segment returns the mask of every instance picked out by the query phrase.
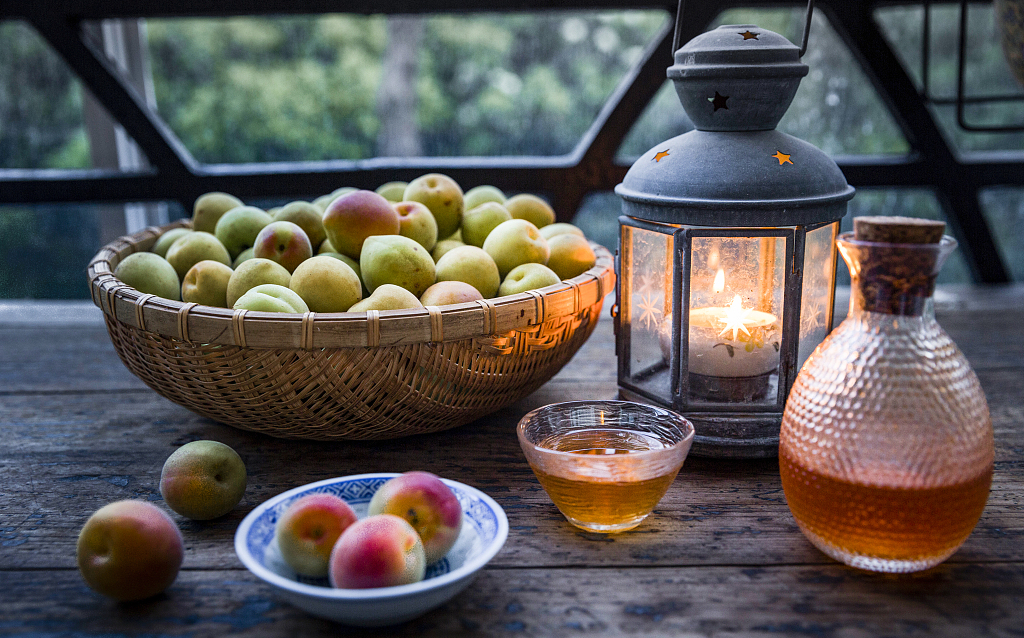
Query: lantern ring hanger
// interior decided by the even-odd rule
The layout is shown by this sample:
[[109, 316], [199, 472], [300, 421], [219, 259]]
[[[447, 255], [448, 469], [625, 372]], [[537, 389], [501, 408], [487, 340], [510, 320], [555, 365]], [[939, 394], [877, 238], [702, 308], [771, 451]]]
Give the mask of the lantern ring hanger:
[[[799, 51], [799, 57], [801, 57], [806, 53], [814, 5], [814, 0], [808, 0], [801, 43]], [[675, 26], [674, 36], [672, 50], [673, 54], [683, 45], [680, 41], [685, 5], [685, 0], [679, 0]]]

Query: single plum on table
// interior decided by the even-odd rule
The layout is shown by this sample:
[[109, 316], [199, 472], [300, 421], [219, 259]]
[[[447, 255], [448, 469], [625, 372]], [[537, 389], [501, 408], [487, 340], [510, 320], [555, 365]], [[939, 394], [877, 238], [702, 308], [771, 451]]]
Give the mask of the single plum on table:
[[180, 531], [169, 516], [153, 504], [137, 500], [125, 500], [108, 504], [92, 514], [80, 531], [76, 550], [78, 567], [87, 584], [95, 591], [120, 601], [139, 600], [153, 596], [163, 591], [174, 582], [183, 559], [184, 546]]
[[161, 473], [160, 492], [168, 506], [178, 514], [194, 520], [207, 520], [217, 518], [230, 512], [240, 501], [246, 488], [247, 478], [245, 464], [231, 447], [217, 441], [201, 440], [191, 442], [177, 449], [165, 462]]

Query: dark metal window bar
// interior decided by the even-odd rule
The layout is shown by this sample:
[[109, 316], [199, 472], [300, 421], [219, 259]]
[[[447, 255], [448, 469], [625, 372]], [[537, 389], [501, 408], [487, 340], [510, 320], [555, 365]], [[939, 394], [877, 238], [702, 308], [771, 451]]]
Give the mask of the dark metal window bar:
[[[221, 0], [213, 4], [207, 0], [65, 0], [59, 3], [1, 3], [0, 19], [26, 19], [58, 53], [144, 152], [152, 167], [132, 174], [106, 170], [36, 170], [0, 169], [0, 203], [178, 201], [188, 210], [197, 195], [222, 189], [244, 198], [303, 196], [326, 193], [342, 184], [369, 189], [391, 179], [409, 180], [425, 172], [442, 171], [464, 184], [490, 183], [507, 190], [550, 193], [561, 220], [569, 221], [587, 194], [611, 190], [629, 169], [613, 160], [623, 140], [663, 84], [674, 38], [669, 23], [645, 52], [643, 59], [621, 82], [572, 153], [554, 157], [512, 157], [376, 158], [359, 161], [292, 162], [267, 164], [204, 165], [197, 162], [182, 143], [93, 42], [82, 36], [82, 22], [108, 18], [179, 17], [332, 13], [435, 13], [500, 11], [659, 8], [673, 15], [677, 0], [646, 0], [640, 4], [616, 0], [426, 0], [413, 3], [403, 0]], [[923, 187], [935, 191], [976, 281], [998, 284], [1010, 280], [979, 204], [979, 190], [992, 186], [1024, 185], [1024, 153], [975, 154], [961, 159], [949, 146], [921, 96], [872, 17], [876, 8], [893, 3], [886, 0], [817, 0], [817, 10], [825, 12], [895, 116], [913, 150], [905, 157], [837, 157], [849, 183], [857, 187]], [[704, 31], [719, 13], [733, 7], [764, 8], [781, 6], [778, 0], [724, 0], [691, 2], [692, 17], [680, 30], [679, 39], [684, 42]], [[803, 5], [797, 0], [783, 4]]]

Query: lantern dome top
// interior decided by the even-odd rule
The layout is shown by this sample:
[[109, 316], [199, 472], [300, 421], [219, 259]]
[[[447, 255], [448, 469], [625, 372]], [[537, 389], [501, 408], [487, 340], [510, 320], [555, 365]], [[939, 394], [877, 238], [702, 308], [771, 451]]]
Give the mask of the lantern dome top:
[[800, 61], [800, 50], [785, 37], [754, 25], [724, 25], [696, 37], [674, 53], [674, 65], [666, 70], [687, 113], [698, 130], [732, 131], [749, 130], [770, 130], [776, 126], [793, 100], [801, 79], [808, 73], [808, 67]]
[[695, 70], [704, 69], [706, 74], [709, 69], [735, 65], [788, 65], [799, 62], [800, 55], [799, 48], [782, 35], [752, 24], [728, 24], [698, 35], [674, 53], [676, 71], [669, 70], [670, 77], [673, 73], [680, 73], [688, 69]]
[[853, 197], [854, 191], [837, 165], [827, 154], [809, 143], [779, 131], [711, 132], [697, 130], [672, 138], [652, 148], [635, 162], [615, 191], [623, 200], [623, 212], [631, 217], [667, 223], [703, 226], [736, 226], [751, 227], [803, 225], [840, 220], [845, 214], [847, 201]]
[[674, 224], [702, 226], [779, 227], [838, 221], [846, 214], [846, 202], [855, 195], [840, 169], [826, 153], [802, 140], [775, 130], [809, 68], [800, 61], [800, 49], [779, 34], [751, 25], [725, 25], [696, 37], [675, 53], [675, 63], [667, 73], [696, 129], [655, 146], [636, 161], [614, 191], [623, 199], [623, 213], [636, 218]]

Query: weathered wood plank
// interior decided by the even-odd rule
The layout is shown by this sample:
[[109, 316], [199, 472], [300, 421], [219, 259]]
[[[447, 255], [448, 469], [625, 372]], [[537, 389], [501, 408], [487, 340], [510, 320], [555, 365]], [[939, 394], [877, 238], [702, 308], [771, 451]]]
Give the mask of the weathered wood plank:
[[[239, 565], [231, 543], [237, 523], [256, 504], [291, 487], [331, 476], [361, 472], [425, 469], [475, 485], [495, 497], [507, 511], [512, 529], [507, 545], [472, 588], [445, 608], [387, 633], [441, 635], [478, 633], [550, 636], [571, 634], [724, 635], [810, 634], [823, 636], [944, 635], [1013, 635], [1024, 623], [1024, 496], [1024, 411], [1019, 398], [1024, 382], [1024, 348], [1006, 310], [1022, 307], [1023, 287], [941, 294], [939, 320], [974, 364], [990, 402], [996, 437], [996, 473], [988, 505], [975, 533], [947, 563], [922, 575], [897, 578], [867, 574], [839, 566], [813, 548], [800, 534], [784, 502], [775, 461], [727, 461], [691, 458], [651, 518], [634, 532], [610, 537], [581, 533], [566, 523], [534, 479], [516, 443], [514, 425], [529, 410], [554, 401], [616, 396], [614, 337], [606, 314], [589, 342], [558, 376], [527, 399], [467, 426], [452, 431], [380, 443], [284, 441], [215, 424], [151, 393], [120, 364], [103, 328], [93, 320], [43, 325], [8, 320], [0, 307], [0, 577], [0, 634], [223, 635], [227, 633], [328, 635], [351, 633], [289, 607]], [[249, 466], [250, 482], [244, 502], [224, 519], [200, 524], [176, 517], [186, 540], [185, 570], [168, 594], [143, 603], [119, 606], [89, 591], [74, 570], [74, 546], [80, 524], [99, 506], [124, 497], [160, 501], [157, 486], [163, 460], [179, 445], [202, 437], [221, 440], [239, 451]]]
[[953, 311], [983, 310], [1003, 314], [1007, 311], [1018, 310], [1024, 306], [1024, 283], [1017, 283], [998, 285], [949, 284], [938, 285], [934, 297], [937, 310], [942, 312]]
[[832, 564], [824, 566], [573, 569], [485, 569], [471, 587], [444, 606], [406, 624], [381, 630], [355, 630], [316, 618], [290, 605], [245, 570], [183, 571], [165, 595], [137, 603], [117, 604], [90, 591], [75, 571], [61, 570], [41, 578], [39, 572], [0, 572], [0, 586], [7, 595], [1, 605], [0, 632], [33, 635], [132, 635], [205, 637], [226, 635], [273, 636], [394, 635], [398, 636], [463, 635], [567, 636], [571, 635], [716, 636], [810, 635], [825, 638], [909, 635], [943, 637], [1018, 635], [1024, 622], [1024, 566], [1019, 564], [945, 565], [920, 575], [899, 577], [871, 574]]
[[144, 390], [148, 387], [130, 372], [119, 360], [104, 326], [93, 326], [16, 328], [0, 325], [0, 394], [19, 392], [113, 391], [120, 390]]
[[1021, 366], [1024, 361], [1024, 341], [1011, 336], [1020, 328], [1008, 328], [1013, 316], [1024, 309], [1024, 299], [1019, 308], [1015, 312], [982, 310], [965, 312], [951, 312], [937, 313], [937, 321], [965, 354], [974, 369], [978, 371], [1003, 367]]
[[[244, 501], [229, 517], [210, 523], [196, 523], [177, 517], [191, 546], [186, 563], [194, 567], [229, 567], [237, 565], [231, 542], [233, 531], [246, 512], [263, 500], [295, 486], [333, 476], [364, 472], [424, 469], [475, 485], [495, 497], [509, 515], [513, 533], [495, 564], [511, 566], [740, 564], [753, 565], [829, 562], [800, 535], [786, 507], [775, 461], [746, 462], [691, 458], [651, 519], [633, 533], [612, 537], [584, 534], [567, 524], [538, 485], [518, 447], [513, 428], [521, 415], [539, 403], [536, 396], [467, 426], [452, 431], [380, 443], [333, 443], [281, 440], [221, 426], [148, 393], [70, 395], [42, 402], [34, 395], [0, 397], [0, 417], [5, 443], [0, 459], [4, 488], [0, 493], [0, 532], [5, 550], [0, 556], [0, 569], [71, 567], [77, 530], [91, 511], [122, 497], [159, 500], [158, 483], [163, 460], [179, 445], [200, 438], [218, 439], [237, 449], [247, 464], [251, 480]], [[997, 470], [988, 506], [977, 530], [953, 561], [1024, 560], [1024, 514], [1020, 486], [1024, 479], [1024, 414], [1015, 399], [1024, 383], [1024, 369], [1000, 369], [980, 372], [992, 402], [997, 444]]]

